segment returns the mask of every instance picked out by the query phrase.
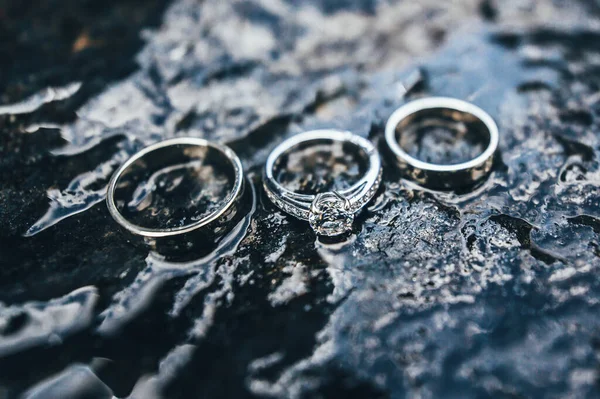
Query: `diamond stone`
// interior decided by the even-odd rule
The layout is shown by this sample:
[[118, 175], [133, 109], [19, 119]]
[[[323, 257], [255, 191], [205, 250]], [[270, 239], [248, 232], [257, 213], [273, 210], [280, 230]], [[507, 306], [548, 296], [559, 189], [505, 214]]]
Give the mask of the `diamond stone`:
[[318, 194], [312, 203], [308, 219], [311, 227], [317, 234], [325, 236], [334, 236], [339, 235], [351, 230], [354, 219], [354, 214], [351, 210], [350, 204], [348, 200], [335, 193], [324, 193]]

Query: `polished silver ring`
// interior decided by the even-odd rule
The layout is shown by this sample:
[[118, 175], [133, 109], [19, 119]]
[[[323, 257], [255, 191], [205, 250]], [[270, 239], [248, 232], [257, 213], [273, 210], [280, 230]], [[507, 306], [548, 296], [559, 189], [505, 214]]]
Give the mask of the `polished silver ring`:
[[[371, 142], [350, 132], [333, 130], [316, 130], [299, 134], [290, 138], [279, 145], [269, 154], [265, 167], [263, 184], [267, 195], [272, 202], [283, 211], [302, 220], [308, 220], [311, 227], [317, 234], [327, 236], [336, 236], [347, 232], [351, 230], [355, 214], [373, 198], [381, 182], [381, 160], [379, 154]], [[368, 160], [368, 166], [365, 174], [355, 184], [344, 190], [311, 194], [302, 194], [289, 190], [279, 183], [275, 177], [275, 170], [283, 155], [292, 151], [300, 145], [318, 144], [323, 142], [339, 142], [354, 145]]]
[[[499, 140], [498, 128], [492, 117], [482, 109], [468, 102], [452, 98], [440, 97], [433, 97], [415, 100], [400, 107], [388, 119], [385, 130], [385, 138], [388, 146], [395, 156], [399, 167], [405, 175], [419, 184], [433, 188], [448, 189], [472, 185], [484, 179], [491, 171], [494, 153], [497, 149]], [[400, 139], [404, 130], [418, 119], [442, 117], [457, 122], [466, 122], [480, 124], [482, 133], [486, 136], [487, 146], [481, 154], [469, 161], [453, 164], [436, 164], [422, 161], [411, 156], [400, 146]]]
[[[243, 184], [243, 170], [241, 162], [235, 152], [226, 146], [210, 142], [201, 138], [181, 137], [167, 140], [150, 145], [132, 156], [114, 173], [109, 183], [107, 191], [107, 206], [112, 217], [122, 226], [133, 234], [150, 238], [172, 237], [192, 232], [218, 220], [232, 208], [241, 193]], [[133, 164], [139, 161], [145, 161], [148, 156], [159, 150], [175, 146], [190, 147], [202, 147], [216, 150], [229, 162], [233, 172], [234, 180], [232, 187], [221, 204], [206, 216], [189, 224], [171, 228], [148, 228], [134, 224], [125, 218], [119, 210], [115, 201], [115, 193], [122, 178]]]

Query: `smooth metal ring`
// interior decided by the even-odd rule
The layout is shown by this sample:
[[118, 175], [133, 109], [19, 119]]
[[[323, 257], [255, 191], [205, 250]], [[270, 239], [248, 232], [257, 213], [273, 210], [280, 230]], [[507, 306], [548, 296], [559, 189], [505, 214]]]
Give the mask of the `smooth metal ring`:
[[[491, 170], [494, 154], [497, 149], [499, 140], [498, 128], [492, 117], [482, 109], [468, 102], [452, 98], [440, 97], [432, 97], [415, 100], [400, 107], [388, 119], [385, 130], [385, 138], [388, 146], [395, 156], [399, 167], [404, 174], [421, 185], [435, 188], [450, 189], [462, 186], [473, 185], [487, 176]], [[454, 164], [435, 164], [422, 161], [411, 156], [402, 149], [398, 139], [402, 132], [402, 124], [410, 125], [412, 117], [425, 112], [433, 116], [443, 116], [460, 121], [467, 119], [476, 120], [482, 123], [485, 128], [489, 140], [486, 148], [480, 155], [466, 162]]]
[[[232, 208], [241, 192], [243, 184], [243, 170], [241, 162], [236, 154], [229, 147], [198, 138], [184, 137], [167, 140], [150, 145], [132, 156], [114, 173], [109, 183], [107, 193], [107, 203], [108, 209], [111, 215], [119, 224], [132, 233], [141, 236], [151, 238], [172, 237], [188, 233], [204, 227], [217, 220]], [[224, 201], [216, 210], [205, 217], [191, 224], [179, 227], [160, 229], [156, 229], [146, 228], [132, 223], [125, 218], [119, 211], [116, 205], [114, 196], [119, 181], [129, 167], [137, 161], [155, 151], [160, 149], [179, 145], [184, 145], [204, 147], [209, 147], [218, 151], [230, 162], [233, 168], [234, 176], [233, 188]]]
[[[269, 155], [265, 165], [263, 185], [266, 193], [270, 200], [278, 207], [285, 212], [303, 220], [308, 220], [317, 234], [329, 236], [342, 234], [350, 229], [355, 214], [373, 198], [381, 182], [381, 160], [378, 152], [371, 142], [348, 131], [326, 130], [315, 130], [299, 134], [288, 139], [277, 146]], [[300, 194], [283, 187], [276, 179], [274, 175], [274, 169], [280, 157], [301, 144], [324, 140], [353, 144], [366, 154], [369, 164], [366, 174], [357, 182], [349, 188], [335, 192], [331, 192], [311, 194]], [[340, 218], [345, 220], [336, 220]]]

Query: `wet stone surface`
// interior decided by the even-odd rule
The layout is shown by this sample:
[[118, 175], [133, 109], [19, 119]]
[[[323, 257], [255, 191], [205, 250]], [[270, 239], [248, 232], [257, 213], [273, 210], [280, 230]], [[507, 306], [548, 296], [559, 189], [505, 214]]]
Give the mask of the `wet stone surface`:
[[275, 179], [283, 186], [289, 190], [302, 194], [313, 194], [335, 190], [339, 191], [350, 188], [364, 176], [368, 168], [368, 156], [354, 145], [338, 142], [319, 143], [309, 142], [304, 146], [297, 146], [284, 153], [275, 164], [274, 173]]
[[[125, 398], [265, 397], [282, 398], [599, 397], [600, 297], [600, 131], [599, 6], [591, 1], [478, 0], [454, 2], [322, 1], [151, 1], [68, 1], [0, 2], [0, 77], [0, 398], [110, 397]], [[352, 232], [340, 242], [317, 239], [308, 224], [285, 215], [272, 205], [261, 190], [261, 167], [272, 147], [301, 130], [329, 127], [353, 131], [381, 145], [384, 120], [407, 99], [431, 95], [452, 96], [472, 101], [490, 113], [499, 123], [501, 140], [492, 176], [482, 187], [461, 196], [421, 191], [400, 180], [383, 150], [386, 163], [381, 190], [356, 219]], [[153, 142], [175, 136], [196, 136], [228, 144], [239, 154], [252, 184], [246, 211], [208, 253], [176, 262], [128, 242], [104, 205], [105, 187], [113, 171], [136, 151]], [[403, 98], [413, 76], [423, 80]]]
[[421, 121], [414, 121], [409, 125], [401, 129], [397, 139], [402, 149], [416, 159], [435, 164], [455, 164], [468, 161], [475, 158], [485, 150], [489, 143], [489, 133], [484, 126], [479, 126], [473, 123], [458, 122], [430, 116]]

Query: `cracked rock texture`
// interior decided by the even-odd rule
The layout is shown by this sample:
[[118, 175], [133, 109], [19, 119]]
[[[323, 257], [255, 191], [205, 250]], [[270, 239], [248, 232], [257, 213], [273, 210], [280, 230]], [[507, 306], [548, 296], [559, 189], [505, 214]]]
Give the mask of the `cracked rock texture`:
[[[43, 0], [38, 2], [0, 1], [0, 269], [0, 398], [216, 398], [220, 397], [325, 398], [469, 398], [492, 397], [600, 398], [600, 39], [600, 6], [594, 1], [509, 0], [411, 1], [174, 0], [118, 1]], [[239, 154], [248, 175], [247, 208], [213, 248], [184, 261], [172, 261], [130, 242], [109, 215], [104, 202], [107, 180], [123, 161], [147, 144], [174, 136], [201, 137], [228, 144]], [[270, 150], [285, 138], [307, 129], [327, 127], [350, 130], [379, 144], [386, 164], [382, 188], [356, 220], [352, 234], [340, 241], [318, 241], [305, 222], [295, 220], [272, 206], [261, 189], [261, 168]], [[458, 194], [428, 192], [400, 179], [381, 143], [386, 117], [404, 101], [434, 94], [468, 99], [488, 111], [499, 123], [501, 140], [492, 175], [482, 187]], [[441, 150], [431, 143], [419, 155]]]

